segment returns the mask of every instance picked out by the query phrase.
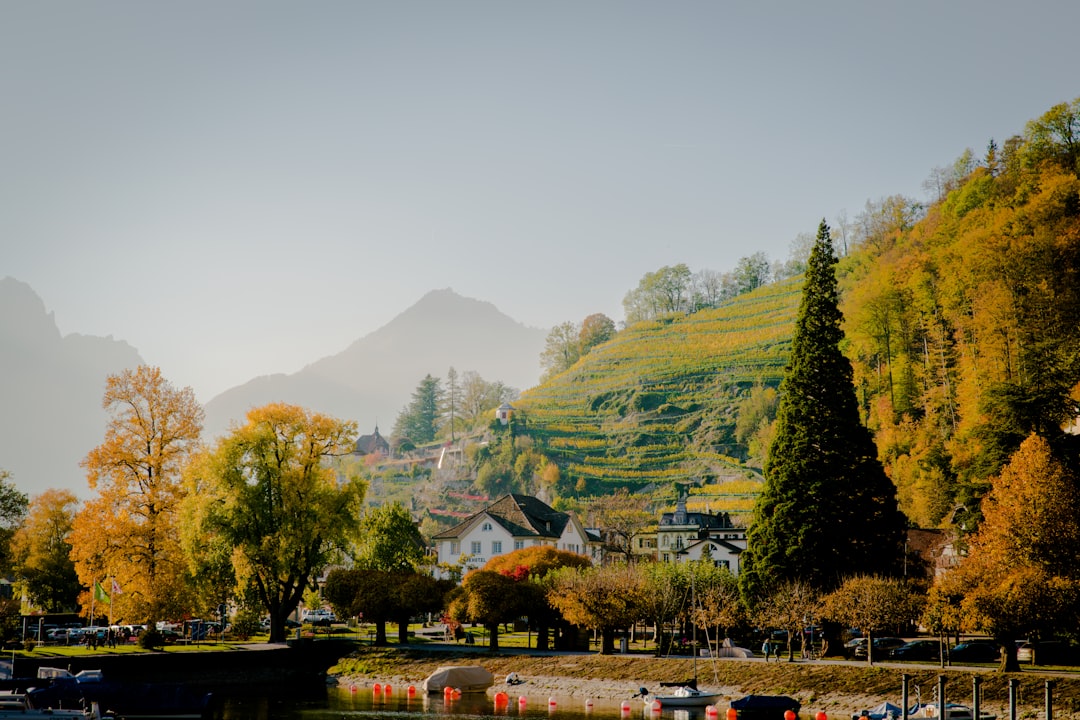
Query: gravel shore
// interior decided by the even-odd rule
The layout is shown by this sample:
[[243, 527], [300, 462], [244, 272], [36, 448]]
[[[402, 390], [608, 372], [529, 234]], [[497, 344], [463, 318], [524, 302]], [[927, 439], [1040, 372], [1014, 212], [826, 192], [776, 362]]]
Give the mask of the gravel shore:
[[[616, 706], [624, 700], [640, 703], [634, 696], [642, 686], [659, 691], [659, 683], [692, 678], [692, 660], [635, 656], [557, 655], [542, 657], [522, 655], [492, 655], [412, 654], [398, 651], [373, 661], [369, 655], [358, 660], [364, 670], [336, 673], [338, 683], [370, 689], [377, 682], [403, 689], [418, 684], [439, 665], [480, 665], [492, 672], [496, 680], [488, 695], [503, 691], [513, 699], [524, 695], [531, 705], [553, 697], [572, 706], [593, 699], [598, 706]], [[768, 663], [758, 660], [724, 660], [698, 662], [699, 687], [725, 695], [718, 705], [722, 713], [730, 701], [748, 694], [787, 695], [802, 703], [801, 718], [812, 718], [822, 711], [835, 720], [849, 720], [853, 713], [873, 707], [886, 700], [899, 705], [902, 673], [911, 673], [910, 700], [914, 701], [917, 687], [926, 701], [932, 699], [940, 669], [933, 666], [899, 667], [857, 667], [828, 663]], [[948, 682], [948, 701], [970, 704], [973, 674], [982, 676], [982, 709], [1002, 720], [1009, 720], [1006, 688], [1008, 678], [994, 672], [974, 673], [951, 669]], [[1080, 682], [1075, 678], [1056, 679], [1054, 719], [1080, 720]], [[1044, 677], [1025, 673], [1018, 699], [1017, 719], [1042, 717]], [[516, 673], [523, 684], [509, 685], [504, 681], [509, 673]]]

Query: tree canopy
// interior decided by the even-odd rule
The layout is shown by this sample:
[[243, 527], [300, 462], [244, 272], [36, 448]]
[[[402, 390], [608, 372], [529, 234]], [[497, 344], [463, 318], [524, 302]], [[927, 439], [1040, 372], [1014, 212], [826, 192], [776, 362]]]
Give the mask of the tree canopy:
[[271, 642], [284, 640], [284, 620], [298, 606], [304, 591], [330, 562], [340, 558], [357, 537], [365, 484], [357, 477], [338, 478], [329, 461], [352, 450], [357, 425], [287, 404], [273, 404], [248, 411], [246, 424], [235, 428], [216, 443], [189, 475], [189, 504], [185, 511], [194, 534], [218, 538], [232, 550], [232, 561], [241, 590], [248, 582], [254, 585], [271, 621]]
[[180, 545], [179, 511], [185, 494], [181, 479], [182, 466], [196, 449], [202, 428], [203, 412], [191, 388], [175, 389], [155, 367], [143, 366], [107, 377], [103, 406], [111, 414], [103, 443], [89, 452], [82, 465], [87, 469], [89, 487], [97, 492], [76, 516], [71, 534], [72, 556], [81, 584], [89, 589], [111, 577], [124, 592], [111, 597], [113, 620], [145, 621], [182, 615], [188, 606], [190, 581], [188, 565]]

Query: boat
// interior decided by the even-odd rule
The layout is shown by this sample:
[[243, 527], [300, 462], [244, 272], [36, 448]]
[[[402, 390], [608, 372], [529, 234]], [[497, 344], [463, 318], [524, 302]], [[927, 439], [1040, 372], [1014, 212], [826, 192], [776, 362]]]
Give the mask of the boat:
[[643, 687], [638, 690], [646, 706], [658, 701], [662, 708], [672, 708], [703, 707], [714, 704], [725, 696], [721, 693], [713, 693], [700, 690], [697, 686], [696, 679], [680, 683], [661, 683], [661, 687], [670, 688], [667, 692], [653, 693]]
[[9, 718], [19, 718], [23, 720], [89, 720], [100, 716], [92, 715], [90, 710], [76, 709], [66, 709], [46, 707], [34, 707], [24, 692], [0, 692], [0, 720], [5, 720]]
[[802, 705], [799, 701], [787, 696], [748, 695], [730, 703], [730, 708], [736, 710], [738, 720], [785, 720], [789, 710], [798, 715]]
[[[903, 709], [899, 706], [886, 701], [873, 708], [856, 712], [851, 715], [852, 720], [861, 720], [865, 718], [868, 720], [897, 720], [903, 716]], [[909, 711], [909, 717], [912, 712]]]
[[25, 692], [27, 705], [34, 708], [99, 708], [102, 716], [135, 720], [141, 718], [153, 718], [157, 720], [198, 720], [210, 714], [211, 693], [202, 691], [183, 683], [137, 683], [107, 681], [100, 670], [87, 670], [74, 675], [65, 669], [43, 667], [38, 670], [38, 683]]
[[[974, 714], [971, 707], [963, 704], [946, 702], [944, 720], [973, 720]], [[920, 718], [940, 718], [938, 702], [930, 702], [917, 707], [915, 713], [909, 713], [909, 717]], [[996, 715], [980, 710], [979, 720], [996, 720]]]
[[422, 689], [427, 693], [440, 693], [449, 688], [465, 693], [484, 692], [494, 684], [494, 677], [491, 672], [481, 666], [440, 666], [422, 682]]

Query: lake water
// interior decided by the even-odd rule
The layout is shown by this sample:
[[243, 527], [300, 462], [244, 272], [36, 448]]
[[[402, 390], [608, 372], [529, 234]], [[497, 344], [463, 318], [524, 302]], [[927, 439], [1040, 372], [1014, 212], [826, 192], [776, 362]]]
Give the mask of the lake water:
[[[490, 694], [466, 694], [455, 700], [446, 700], [440, 695], [425, 695], [419, 692], [411, 699], [403, 689], [395, 688], [390, 696], [375, 693], [369, 688], [328, 687], [324, 691], [301, 697], [290, 695], [223, 698], [214, 714], [214, 720], [365, 720], [369, 718], [389, 718], [399, 720], [445, 720], [455, 718], [545, 720], [705, 720], [704, 710], [664, 710], [660, 715], [648, 711], [640, 699], [629, 699], [629, 712], [622, 711], [620, 700], [592, 699], [589, 707], [585, 698], [511, 695], [506, 706], [496, 707]], [[525, 697], [526, 703], [520, 704], [519, 697]]]

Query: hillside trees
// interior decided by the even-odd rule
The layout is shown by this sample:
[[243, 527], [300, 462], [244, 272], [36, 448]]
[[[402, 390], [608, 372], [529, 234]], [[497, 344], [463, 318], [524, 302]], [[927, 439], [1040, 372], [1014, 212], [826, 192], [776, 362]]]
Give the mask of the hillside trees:
[[80, 589], [80, 584], [71, 556], [70, 536], [80, 500], [68, 490], [49, 489], [35, 497], [31, 502], [25, 521], [14, 534], [11, 543], [16, 575], [25, 585], [30, 603], [48, 612], [70, 612], [75, 608]]
[[[1080, 185], [1075, 167], [1070, 169], [1076, 102], [1053, 108], [999, 148], [992, 143], [980, 167], [962, 157], [950, 171], [943, 198], [916, 226], [889, 213], [873, 213], [877, 235], [890, 241], [864, 244], [862, 257], [852, 259], [845, 304], [856, 382], [864, 398], [868, 424], [877, 432], [881, 457], [895, 481], [903, 509], [920, 525], [935, 526], [961, 505], [975, 515], [988, 483], [1030, 432], [1037, 432], [1057, 448], [1074, 444], [1062, 430], [1079, 412], [1075, 388], [1080, 380], [1080, 327], [1074, 322], [1080, 311]], [[978, 517], [959, 517], [974, 529]]]
[[185, 508], [189, 535], [218, 539], [213, 545], [233, 548], [231, 555], [239, 590], [253, 584], [271, 620], [271, 642], [284, 640], [284, 620], [296, 608], [304, 592], [328, 563], [340, 558], [356, 537], [365, 486], [357, 477], [338, 478], [329, 460], [349, 452], [355, 442], [356, 425], [287, 404], [273, 404], [248, 411], [246, 424], [236, 428], [200, 457], [199, 466], [189, 474], [189, 503]]
[[593, 313], [585, 318], [582, 322], [578, 337], [580, 354], [585, 355], [594, 347], [613, 338], [616, 332], [616, 327], [614, 321], [602, 313]]
[[185, 494], [181, 479], [182, 467], [197, 447], [203, 414], [191, 388], [175, 389], [155, 367], [142, 366], [107, 378], [103, 406], [111, 413], [103, 443], [89, 452], [82, 465], [87, 469], [89, 486], [99, 494], [87, 502], [75, 518], [70, 539], [75, 567], [82, 585], [89, 588], [111, 576], [125, 591], [113, 599], [113, 618], [144, 621], [180, 616], [188, 606], [190, 580], [179, 540], [179, 511]]
[[872, 436], [860, 421], [852, 380], [851, 364], [839, 348], [843, 339], [834, 266], [836, 262], [828, 227], [822, 220], [808, 266], [792, 344], [792, 352], [782, 385], [774, 436], [765, 469], [765, 486], [756, 504], [739, 584], [749, 600], [784, 581], [799, 579], [825, 591], [836, 587], [845, 574], [895, 569], [900, 559], [904, 520], [896, 505], [896, 492], [877, 459]]

